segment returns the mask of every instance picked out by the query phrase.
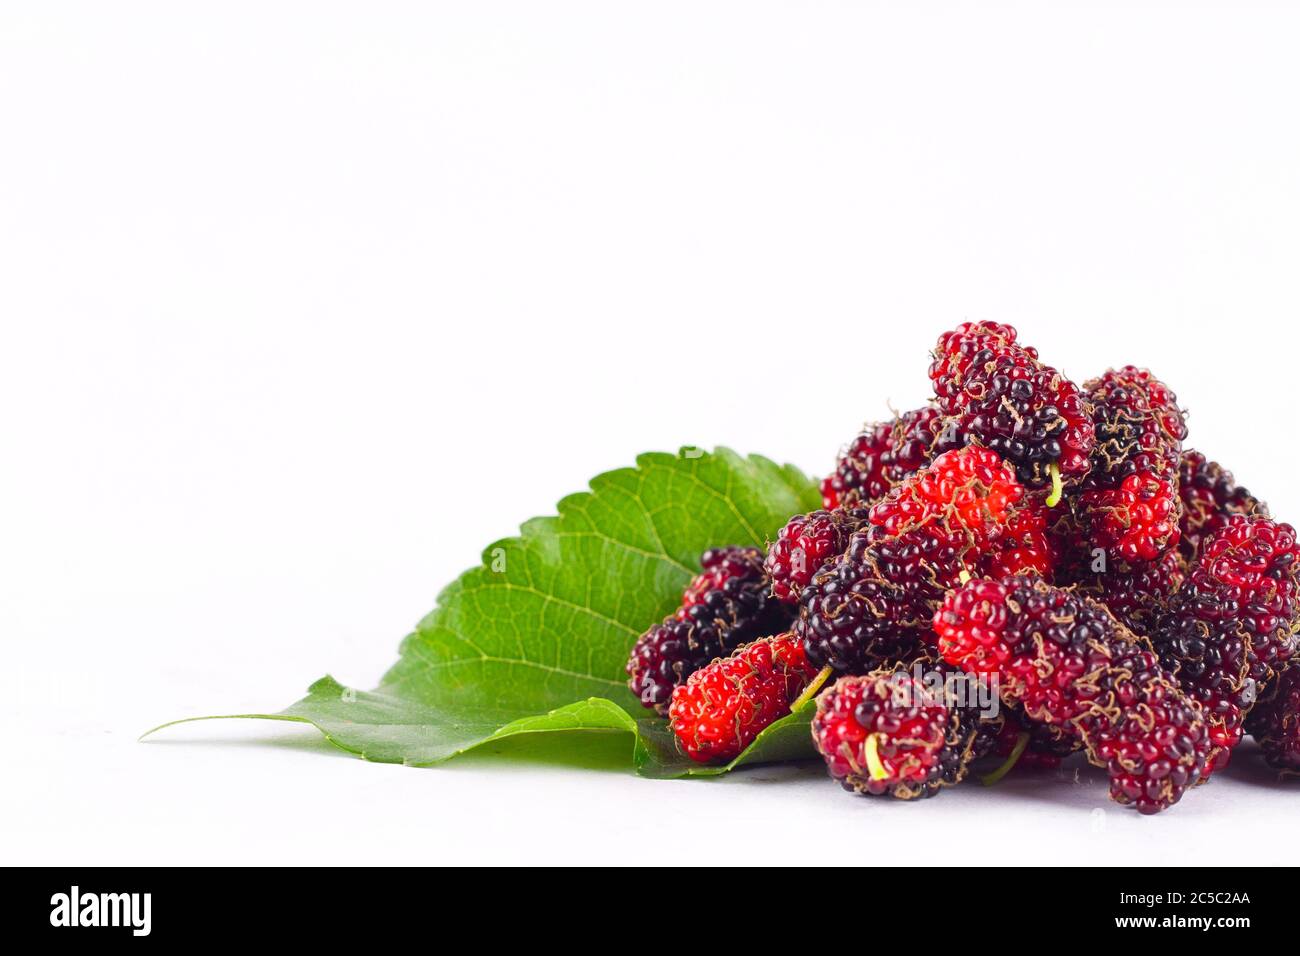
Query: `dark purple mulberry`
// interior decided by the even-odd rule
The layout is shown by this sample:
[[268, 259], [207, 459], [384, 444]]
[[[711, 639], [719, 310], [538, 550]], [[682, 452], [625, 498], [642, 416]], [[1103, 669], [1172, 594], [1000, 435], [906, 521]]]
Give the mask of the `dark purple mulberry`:
[[791, 603], [796, 602], [802, 589], [823, 566], [845, 550], [849, 535], [867, 525], [867, 509], [848, 509], [838, 508], [832, 511], [821, 510], [793, 517], [779, 533], [777, 540], [770, 545], [764, 567], [772, 582], [772, 592], [777, 599]]
[[832, 474], [823, 480], [821, 490], [825, 509], [865, 507], [875, 503], [897, 484], [927, 465], [942, 452], [961, 447], [964, 443], [955, 429], [946, 429], [939, 410], [931, 405], [903, 414], [890, 421], [870, 424], [844, 449]]
[[1246, 729], [1260, 745], [1267, 763], [1287, 774], [1300, 775], [1300, 664], [1291, 663], [1278, 675], [1265, 695], [1250, 712], [1246, 722]]
[[702, 558], [703, 571], [686, 587], [681, 608], [647, 631], [635, 643], [626, 668], [631, 692], [646, 706], [665, 714], [674, 689], [696, 670], [748, 642], [787, 630], [793, 616], [793, 610], [770, 595], [770, 582], [763, 571], [763, 552], [756, 548], [731, 547], [709, 550]]
[[1280, 668], [1296, 654], [1300, 619], [1300, 550], [1293, 527], [1264, 518], [1231, 515], [1220, 529], [1203, 541], [1199, 557], [1152, 631], [1152, 639], [1165, 667], [1175, 674], [1184, 690], [1203, 705], [1217, 750], [1211, 770], [1221, 769], [1242, 736], [1244, 718]]
[[1196, 559], [1203, 540], [1223, 526], [1229, 516], [1235, 514], [1269, 518], [1269, 512], [1265, 503], [1255, 498], [1247, 489], [1237, 486], [1231, 473], [1199, 452], [1189, 449], [1181, 457], [1179, 465], [1179, 491], [1183, 507], [1180, 525], [1181, 531], [1180, 551], [1188, 564]]

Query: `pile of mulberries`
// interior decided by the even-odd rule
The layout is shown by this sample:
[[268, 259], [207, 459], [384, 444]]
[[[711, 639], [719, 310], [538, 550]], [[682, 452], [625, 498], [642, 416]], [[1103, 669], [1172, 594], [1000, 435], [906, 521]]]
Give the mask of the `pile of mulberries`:
[[930, 796], [974, 778], [992, 784], [1006, 774], [1055, 768], [1076, 753], [1108, 772], [1112, 800], [1150, 814], [1166, 809], [1224, 765], [1245, 734], [1253, 735], [1266, 762], [1284, 773], [1300, 774], [1300, 548], [1294, 528], [1279, 522], [1220, 465], [1185, 447], [1186, 414], [1172, 389], [1146, 369], [1124, 364], [1077, 385], [1006, 324], [968, 321], [939, 337], [928, 368], [932, 394], [924, 406], [866, 426], [843, 449], [821, 488], [823, 509], [793, 516], [765, 550], [736, 545], [707, 551], [676, 609], [637, 640], [628, 663], [629, 687], [645, 706], [665, 715], [683, 753], [692, 760], [717, 763], [734, 759], [769, 725], [792, 713], [811, 721], [812, 742], [832, 777], [853, 793], [910, 800]]

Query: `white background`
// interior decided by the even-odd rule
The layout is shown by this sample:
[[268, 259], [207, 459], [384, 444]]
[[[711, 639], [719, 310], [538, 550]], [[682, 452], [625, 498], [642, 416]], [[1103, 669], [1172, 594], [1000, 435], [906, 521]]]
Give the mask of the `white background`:
[[1300, 519], [1295, 388], [1300, 249], [1300, 15], [1280, 4], [657, 3], [6, 3], [0, 6], [0, 516], [1, 854], [10, 863], [695, 862], [697, 836], [718, 827], [736, 862], [807, 863], [831, 837], [838, 861], [1294, 861], [1297, 784], [1277, 786], [1252, 755], [1157, 819], [1109, 806], [1098, 774], [1018, 778], [993, 791], [972, 785], [913, 806], [847, 796], [814, 767], [759, 769], [716, 782], [645, 782], [625, 770], [627, 739], [597, 741], [589, 769], [480, 755], [429, 771], [368, 764], [334, 751], [308, 728], [243, 722], [190, 725], [138, 744], [139, 732], [170, 717], [284, 707], [326, 671], [357, 687], [375, 684], [407, 629], [485, 545], [642, 450], [723, 443], [823, 473], [860, 423], [925, 400], [927, 353], [939, 331], [969, 317], [1006, 321], [1075, 379], [1127, 362], [1152, 366], [1191, 410], [1192, 443], [1227, 464], [1283, 518]]

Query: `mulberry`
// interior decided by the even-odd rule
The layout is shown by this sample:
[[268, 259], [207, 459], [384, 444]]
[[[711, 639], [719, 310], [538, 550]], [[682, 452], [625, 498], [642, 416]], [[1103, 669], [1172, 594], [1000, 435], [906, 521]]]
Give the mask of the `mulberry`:
[[1288, 774], [1300, 774], [1300, 666], [1293, 663], [1284, 669], [1270, 687], [1268, 692], [1251, 711], [1246, 723], [1246, 728], [1258, 743], [1268, 764]]
[[934, 687], [910, 672], [905, 664], [894, 664], [861, 676], [843, 676], [818, 698], [812, 729], [813, 742], [825, 760], [829, 773], [847, 789], [862, 794], [888, 794], [905, 800], [931, 796], [963, 779], [973, 759], [989, 750], [997, 736], [980, 722], [978, 710], [959, 701], [948, 690], [948, 682], [962, 672], [943, 664], [929, 665], [939, 679]]
[[770, 596], [770, 584], [762, 569], [763, 555], [759, 549], [735, 547], [707, 550], [702, 558], [703, 571], [693, 579], [684, 592], [682, 606], [662, 622], [646, 631], [635, 643], [626, 666], [630, 690], [647, 707], [665, 713], [673, 689], [697, 669], [746, 642], [786, 630], [792, 620], [793, 610]]
[[1203, 541], [1200, 556], [1153, 629], [1152, 639], [1165, 667], [1174, 674], [1186, 692], [1204, 706], [1216, 749], [1213, 771], [1221, 768], [1242, 736], [1244, 719], [1275, 673], [1296, 654], [1300, 620], [1300, 552], [1293, 527], [1264, 518], [1231, 515], [1220, 529]]
[[1051, 581], [1054, 577], [1058, 561], [1057, 548], [1049, 532], [1048, 512], [1043, 500], [1044, 496], [1040, 494], [1026, 499], [1025, 507], [1011, 516], [1002, 535], [994, 547], [979, 560], [977, 571], [979, 575], [997, 579], [1017, 575], [1035, 575]]
[[1179, 515], [1181, 507], [1177, 491], [1173, 483], [1144, 471], [1130, 475], [1114, 490], [1086, 490], [1080, 497], [1090, 530], [1090, 540], [1093, 547], [1104, 549], [1111, 560], [1131, 563], [1156, 561], [1175, 546], [1179, 539]]
[[1157, 562], [1144, 562], [1131, 565], [1121, 562], [1106, 565], [1105, 570], [1097, 574], [1080, 576], [1077, 581], [1078, 589], [1104, 604], [1118, 620], [1136, 635], [1149, 636], [1172, 596], [1185, 579], [1182, 559], [1177, 551], [1169, 551]]
[[670, 725], [683, 751], [695, 762], [728, 761], [741, 753], [766, 726], [789, 713], [792, 704], [817, 675], [817, 669], [810, 666], [798, 641], [788, 633], [752, 642], [694, 672], [673, 692], [668, 714]]
[[1050, 480], [1057, 498], [1061, 479], [1075, 481], [1085, 476], [1095, 439], [1090, 411], [1079, 388], [1055, 369], [1040, 362], [1036, 349], [1017, 344], [1015, 331], [1011, 326], [982, 322], [966, 323], [939, 338], [930, 371], [938, 406], [968, 441], [990, 448], [1013, 464], [1022, 483], [1040, 488]]
[[927, 468], [896, 487], [869, 511], [869, 521], [891, 537], [898, 537], [911, 530], [929, 525], [943, 526], [955, 535], [967, 537], [971, 545], [983, 551], [1005, 532], [1012, 510], [1025, 496], [1024, 488], [996, 453], [984, 448], [972, 447], [943, 454]]
[[947, 588], [957, 583], [964, 562], [950, 538], [929, 528], [913, 531], [902, 539], [885, 537], [876, 529], [851, 534], [846, 552], [820, 570], [801, 592], [795, 632], [804, 643], [809, 659], [818, 667], [831, 667], [839, 672], [864, 674], [886, 661], [909, 660], [918, 648], [935, 606]]
[[1087, 486], [1097, 488], [1114, 488], [1133, 474], [1146, 473], [1162, 478], [1177, 473], [1183, 442], [1187, 436], [1185, 412], [1178, 406], [1176, 395], [1146, 369], [1125, 366], [1084, 383], [1084, 390], [1091, 406], [1096, 441]]
[[763, 568], [771, 580], [772, 593], [778, 600], [795, 603], [802, 589], [826, 563], [843, 552], [847, 546], [848, 536], [867, 524], [866, 509], [840, 509], [831, 511], [821, 510], [793, 517], [779, 533], [777, 540], [770, 545]]
[[893, 487], [925, 466], [942, 452], [961, 447], [964, 443], [953, 429], [946, 428], [939, 410], [931, 405], [903, 414], [890, 421], [867, 425], [842, 453], [832, 474], [823, 480], [821, 487], [824, 505], [827, 510], [868, 506], [882, 497]]
[[[1054, 769], [1060, 766], [1064, 758], [1082, 749], [1082, 742], [1064, 726], [1029, 721], [1018, 707], [1004, 705], [991, 748], [992, 755], [1008, 758], [1006, 772], [1014, 768]], [[993, 782], [993, 775], [984, 778], [986, 783]], [[1016, 756], [1017, 748], [1021, 753]]]
[[709, 549], [701, 557], [701, 572], [694, 577], [684, 590], [681, 606], [676, 613], [678, 617], [684, 618], [689, 608], [705, 601], [711, 591], [722, 589], [731, 579], [748, 580], [756, 577], [755, 558], [761, 556], [757, 549], [739, 546]]
[[1088, 532], [1089, 548], [1103, 548], [1111, 560], [1130, 563], [1158, 561], [1179, 542], [1182, 505], [1178, 492], [1177, 474], [1183, 441], [1187, 434], [1185, 416], [1173, 392], [1147, 370], [1128, 366], [1084, 383], [1096, 437], [1091, 470], [1086, 479], [1079, 507]]
[[1088, 759], [1110, 773], [1112, 799], [1150, 814], [1169, 807], [1200, 778], [1212, 753], [1209, 732], [1199, 706], [1181, 691], [1146, 643], [1133, 637], [1102, 606], [1086, 598], [1031, 578], [1012, 578], [1000, 583], [980, 578], [950, 592], [933, 619], [942, 658], [971, 672], [996, 675], [1004, 702], [1019, 704], [1029, 719], [1067, 728], [1081, 741]]
[[1190, 563], [1197, 557], [1202, 541], [1223, 526], [1229, 516], [1235, 514], [1269, 518], [1268, 507], [1244, 488], [1237, 486], [1231, 473], [1215, 462], [1209, 461], [1201, 453], [1190, 450], [1182, 454], [1179, 464], [1179, 491], [1183, 507], [1180, 525], [1181, 533], [1180, 549], [1185, 560]]

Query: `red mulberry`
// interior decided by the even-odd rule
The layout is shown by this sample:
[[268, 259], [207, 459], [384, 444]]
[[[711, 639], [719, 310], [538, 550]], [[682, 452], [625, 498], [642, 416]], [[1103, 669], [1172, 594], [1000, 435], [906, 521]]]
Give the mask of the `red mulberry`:
[[1176, 476], [1186, 430], [1185, 416], [1173, 392], [1148, 371], [1127, 365], [1088, 382], [1084, 385], [1097, 439], [1092, 455], [1092, 468], [1085, 481], [1079, 509], [1088, 533], [1088, 548], [1103, 548], [1111, 561], [1134, 563], [1158, 561], [1179, 542], [1181, 507]]
[[1300, 617], [1300, 552], [1293, 527], [1264, 518], [1230, 515], [1221, 528], [1203, 542], [1200, 555], [1153, 630], [1152, 639], [1164, 662], [1190, 696], [1201, 702], [1211, 726], [1212, 740], [1218, 749], [1212, 769], [1220, 769], [1242, 736], [1244, 718], [1276, 672], [1296, 654]]
[[1175, 546], [1179, 539], [1179, 514], [1181, 507], [1177, 491], [1171, 482], [1144, 471], [1129, 475], [1116, 489], [1084, 491], [1080, 497], [1090, 528], [1090, 542], [1095, 547], [1104, 549], [1111, 560], [1131, 563], [1156, 561]]
[[1183, 504], [1180, 548], [1185, 560], [1190, 563], [1197, 557], [1202, 541], [1223, 526], [1229, 516], [1236, 514], [1269, 518], [1268, 507], [1245, 489], [1237, 486], [1231, 473], [1215, 462], [1208, 461], [1201, 453], [1189, 450], [1182, 455], [1179, 465], [1179, 492]]
[[941, 525], [956, 535], [967, 537], [971, 545], [983, 551], [1005, 532], [1012, 510], [1025, 496], [1024, 489], [997, 454], [985, 448], [971, 447], [943, 454], [927, 468], [896, 487], [869, 511], [869, 521], [891, 537], [898, 537], [911, 530], [929, 525]]
[[[829, 773], [847, 789], [862, 794], [887, 794], [904, 799], [928, 797], [964, 779], [971, 761], [991, 747], [996, 734], [982, 731], [977, 708], [953, 699], [944, 686], [932, 686], [916, 678], [903, 664], [880, 668], [864, 676], [844, 676], [819, 697], [812, 727], [813, 742], [825, 759]], [[955, 669], [941, 664], [928, 666], [944, 681]]]
[[674, 689], [668, 714], [671, 727], [684, 753], [697, 762], [726, 761], [738, 756], [766, 726], [790, 712], [791, 705], [818, 673], [808, 662], [799, 643], [788, 633], [744, 645], [725, 658], [719, 659], [691, 674], [684, 684]]
[[1099, 603], [1032, 578], [1011, 578], [1001, 583], [979, 578], [949, 593], [933, 620], [943, 658], [969, 671], [996, 675], [1004, 702], [1021, 704], [1028, 719], [1069, 728], [1080, 740], [1090, 761], [1107, 769], [1111, 779], [1111, 798], [1150, 814], [1171, 806], [1202, 776], [1212, 748], [1201, 708], [1181, 691], [1146, 643], [1134, 638]]
[[703, 572], [692, 580], [685, 591], [681, 608], [644, 633], [633, 647], [626, 667], [631, 692], [646, 706], [664, 713], [673, 689], [697, 669], [746, 642], [787, 629], [793, 616], [793, 610], [770, 596], [770, 584], [762, 569], [763, 553], [755, 548], [734, 547], [708, 550], [702, 557]]
[[1052, 481], [1081, 479], [1088, 471], [1094, 436], [1090, 411], [1079, 388], [1055, 369], [1040, 362], [1036, 349], [1017, 344], [1013, 327], [986, 322], [966, 323], [940, 337], [930, 370], [938, 406], [967, 440], [991, 449], [1013, 464], [1022, 483], [1035, 488]]
[[823, 480], [821, 487], [824, 505], [827, 510], [868, 506], [882, 497], [893, 487], [922, 468], [944, 451], [960, 447], [963, 443], [952, 429], [946, 430], [939, 410], [931, 405], [901, 415], [891, 421], [867, 425], [842, 453], [832, 474]]
[[770, 545], [763, 568], [771, 580], [773, 595], [781, 601], [795, 603], [802, 589], [825, 564], [845, 550], [849, 535], [866, 524], [867, 512], [863, 509], [837, 509], [832, 511], [821, 510], [793, 517], [781, 531], [777, 540]]
[[1052, 581], [1058, 562], [1056, 546], [1048, 530], [1048, 513], [1041, 494], [1026, 500], [1025, 507], [1011, 516], [1002, 535], [992, 549], [980, 559], [977, 571], [979, 575], [996, 579], [1017, 575], [1034, 575]]

